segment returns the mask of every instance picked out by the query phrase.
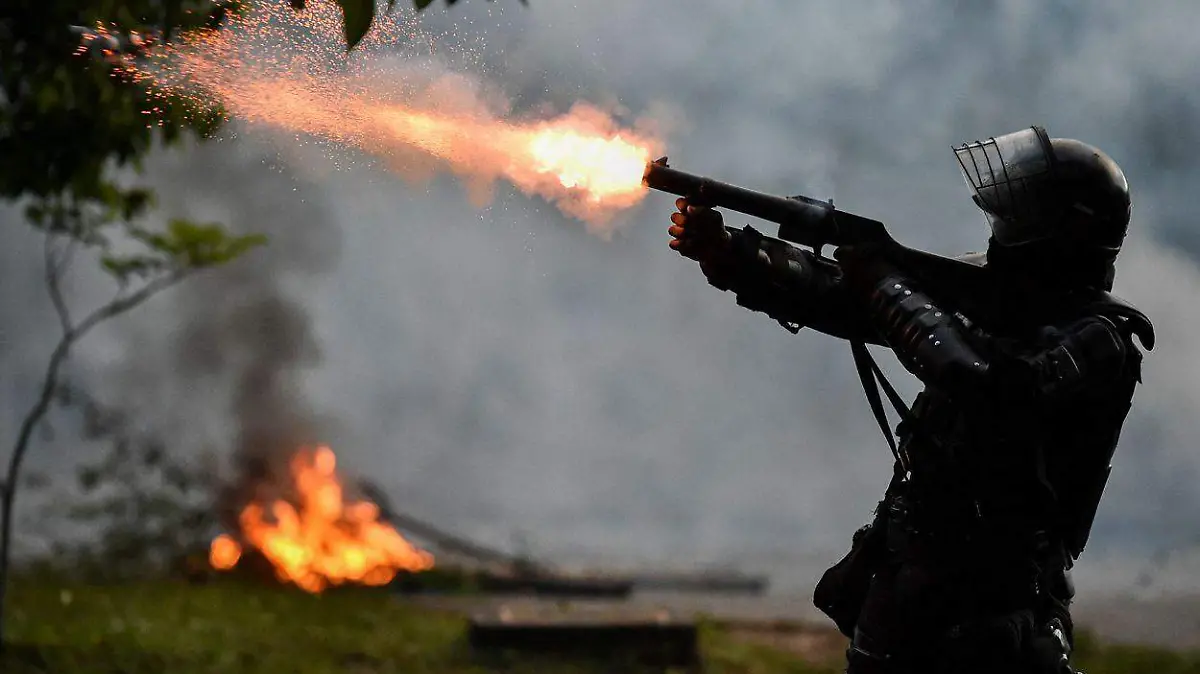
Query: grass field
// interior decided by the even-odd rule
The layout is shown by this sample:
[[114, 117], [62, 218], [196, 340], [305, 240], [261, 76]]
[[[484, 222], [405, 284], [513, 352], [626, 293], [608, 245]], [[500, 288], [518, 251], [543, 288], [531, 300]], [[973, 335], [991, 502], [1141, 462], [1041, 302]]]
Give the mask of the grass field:
[[[450, 614], [420, 608], [377, 591], [342, 591], [316, 596], [245, 581], [224, 581], [198, 585], [177, 581], [146, 581], [125, 585], [75, 586], [44, 579], [15, 578], [10, 607], [10, 629], [13, 645], [2, 657], [0, 669], [4, 674], [105, 672], [190, 674], [295, 673], [407, 674], [506, 671], [526, 673], [611, 672], [614, 665], [509, 658], [484, 661], [471, 654], [465, 642], [465, 621]], [[713, 625], [701, 630], [705, 673], [814, 674], [840, 672], [839, 662], [807, 663], [791, 653], [758, 643]], [[1082, 637], [1078, 665], [1090, 674], [1200, 674], [1200, 657], [1147, 648], [1102, 645]]]

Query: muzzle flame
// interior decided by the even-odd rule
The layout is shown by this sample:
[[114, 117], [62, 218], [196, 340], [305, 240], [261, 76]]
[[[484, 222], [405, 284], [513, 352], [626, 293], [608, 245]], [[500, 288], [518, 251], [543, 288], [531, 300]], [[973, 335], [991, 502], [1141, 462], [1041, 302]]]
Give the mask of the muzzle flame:
[[333, 146], [364, 151], [400, 173], [412, 173], [431, 163], [467, 179], [474, 189], [502, 178], [526, 193], [550, 200], [566, 213], [585, 221], [599, 234], [616, 213], [639, 202], [647, 192], [640, 182], [646, 163], [662, 149], [654, 136], [620, 127], [610, 115], [583, 103], [550, 120], [512, 121], [483, 99], [479, 80], [448, 72], [431, 76], [427, 68], [395, 60], [397, 44], [418, 44], [416, 27], [397, 15], [378, 16], [379, 26], [347, 57], [341, 40], [340, 11], [331, 0], [313, 0], [300, 14], [277, 2], [260, 3], [221, 30], [195, 32], [149, 51], [149, 59], [129, 60], [127, 71], [159, 95], [186, 98], [205, 108], [215, 101], [231, 116], [286, 132], [277, 136], [291, 143], [304, 143], [304, 136], [317, 138]]
[[401, 571], [416, 572], [433, 568], [433, 556], [415, 547], [390, 525], [380, 520], [379, 507], [368, 501], [346, 502], [342, 483], [337, 475], [335, 454], [328, 446], [297, 452], [290, 463], [292, 486], [297, 496], [295, 504], [281, 499], [265, 503], [251, 502], [240, 513], [238, 538], [227, 535], [218, 536], [210, 546], [210, 562], [217, 570], [229, 570], [237, 564], [243, 553], [243, 544], [255, 549], [272, 564], [279, 581], [294, 584], [308, 592], [317, 593], [332, 585], [352, 584], [386, 585]]
[[534, 134], [528, 148], [536, 163], [534, 168], [537, 172], [554, 174], [565, 188], [582, 189], [594, 203], [641, 193], [641, 179], [650, 154], [645, 147], [627, 141], [618, 135], [610, 139], [586, 135], [569, 129], [548, 129]]

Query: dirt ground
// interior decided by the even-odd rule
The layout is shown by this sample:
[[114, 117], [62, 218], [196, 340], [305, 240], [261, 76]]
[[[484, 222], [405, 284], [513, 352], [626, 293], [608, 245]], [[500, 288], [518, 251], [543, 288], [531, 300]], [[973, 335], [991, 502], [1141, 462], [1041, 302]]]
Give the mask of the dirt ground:
[[724, 625], [731, 635], [746, 642], [764, 645], [780, 650], [795, 654], [806, 660], [813, 662], [824, 662], [837, 661], [843, 657], [847, 644], [847, 639], [833, 628], [807, 623], [783, 622], [748, 623], [728, 623]]
[[[775, 645], [802, 654], [822, 655], [832, 650], [839, 653], [844, 649], [844, 641], [825, 617], [817, 612], [807, 597], [781, 595], [751, 596], [656, 593], [636, 595], [628, 600], [583, 600], [567, 601], [522, 597], [426, 597], [417, 600], [423, 604], [468, 615], [483, 610], [496, 610], [502, 605], [519, 612], [581, 612], [631, 616], [661, 615], [663, 611], [676, 618], [708, 618], [724, 624], [746, 639]], [[1200, 649], [1200, 596], [1189, 595], [1148, 599], [1120, 596], [1092, 598], [1080, 602], [1073, 608], [1076, 622], [1110, 641], [1162, 646], [1177, 649]]]
[[714, 596], [662, 593], [636, 597], [629, 600], [559, 600], [522, 596], [500, 597], [417, 597], [412, 600], [431, 608], [467, 615], [506, 615], [517, 620], [583, 622], [611, 620], [654, 620], [668, 617], [685, 620], [704, 618], [718, 623], [734, 637], [745, 642], [765, 645], [795, 654], [812, 662], [836, 661], [844, 655], [846, 639], [833, 628], [818, 621], [815, 614], [801, 618], [793, 602], [765, 597]]

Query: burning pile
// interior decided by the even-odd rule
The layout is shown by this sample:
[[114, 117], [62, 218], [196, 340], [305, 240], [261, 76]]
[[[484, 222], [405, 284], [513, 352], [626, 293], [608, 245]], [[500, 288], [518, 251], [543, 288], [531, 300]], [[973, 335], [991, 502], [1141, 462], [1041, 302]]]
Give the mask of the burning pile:
[[294, 500], [279, 498], [266, 501], [252, 501], [240, 510], [237, 535], [221, 535], [211, 543], [210, 564], [218, 570], [228, 570], [237, 565], [248, 545], [271, 563], [278, 579], [314, 593], [341, 584], [386, 585], [400, 572], [423, 571], [433, 567], [433, 556], [414, 546], [390, 525], [380, 519], [379, 507], [368, 501], [347, 501], [336, 468], [336, 457], [330, 448], [322, 446], [297, 452], [290, 460], [291, 489]]

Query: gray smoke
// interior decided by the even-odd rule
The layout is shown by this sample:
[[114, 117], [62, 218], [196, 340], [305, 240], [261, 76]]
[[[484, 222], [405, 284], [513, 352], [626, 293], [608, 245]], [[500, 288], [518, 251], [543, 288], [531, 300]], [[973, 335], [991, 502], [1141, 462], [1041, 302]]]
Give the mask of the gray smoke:
[[[195, 146], [182, 153], [162, 153], [154, 158], [147, 171], [162, 186], [161, 211], [198, 221], [219, 221], [238, 234], [259, 233], [267, 235], [269, 244], [217, 273], [206, 274], [182, 286], [172, 298], [172, 307], [150, 323], [137, 321], [125, 338], [143, 345], [117, 368], [109, 397], [135, 405], [152, 419], [180, 404], [185, 412], [202, 411], [219, 418], [212, 438], [232, 451], [240, 477], [238, 497], [268, 474], [280, 474], [292, 452], [318, 441], [324, 429], [333, 425], [309, 401], [301, 379], [305, 371], [321, 364], [322, 356], [305, 300], [289, 284], [326, 275], [335, 268], [340, 252], [340, 237], [330, 205], [319, 195], [311, 195], [312, 186], [278, 163], [277, 155], [251, 142], [237, 148], [213, 144]], [[177, 415], [159, 434], [195, 437], [194, 423]], [[129, 392], [154, 396], [130, 400]], [[172, 326], [164, 336], [163, 320]]]
[[[843, 343], [808, 332], [793, 338], [768, 319], [742, 311], [665, 246], [670, 198], [652, 194], [611, 242], [599, 241], [548, 205], [501, 188], [489, 209], [471, 206], [462, 187], [448, 178], [417, 187], [363, 166], [334, 172], [315, 155], [282, 153], [287, 175], [261, 161], [263, 135], [248, 129], [236, 140], [157, 158], [150, 177], [165, 199], [163, 209], [271, 234], [272, 246], [156, 301], [87, 344], [76, 362], [109, 401], [121, 400], [178, 438], [182, 450], [329, 441], [349, 471], [370, 476], [390, 493], [396, 507], [501, 547], [523, 529], [536, 551], [563, 560], [745, 565], [780, 570], [783, 585], [803, 591], [868, 515], [888, 475], [887, 450], [869, 418]], [[780, 0], [602, 3], [536, 3], [526, 11], [480, 2], [433, 10], [422, 20], [442, 29], [451, 19], [485, 36], [490, 79], [522, 108], [617, 99], [634, 113], [667, 106], [688, 123], [667, 139], [673, 165], [767, 191], [835, 198], [844, 209], [882, 218], [905, 243], [948, 254], [979, 247], [987, 236], [948, 151], [952, 144], [1036, 124], [1102, 146], [1126, 169], [1134, 190], [1136, 223], [1118, 273], [1117, 292], [1149, 311], [1159, 330], [1092, 544], [1078, 570], [1081, 587], [1126, 588], [1158, 550], [1190, 547], [1200, 509], [1195, 448], [1200, 432], [1196, 335], [1200, 250], [1189, 207], [1200, 170], [1190, 135], [1200, 122], [1200, 43], [1191, 36], [1200, 8], [1183, 3], [937, 2], [797, 3]], [[5, 422], [29, 396], [38, 359], [53, 328], [37, 286], [36, 243], [15, 221], [4, 230], [0, 336]], [[64, 440], [41, 448], [42, 465], [50, 467], [73, 451]], [[1172, 587], [1197, 588], [1177, 563]], [[916, 386], [888, 360], [907, 393]], [[95, 291], [80, 281], [80, 301]]]
[[[159, 212], [200, 222], [222, 222], [235, 234], [262, 233], [270, 242], [216, 273], [201, 273], [129, 315], [102, 328], [91, 343], [84, 341], [67, 377], [95, 400], [81, 408], [86, 412], [96, 407], [123, 419], [123, 432], [154, 439], [183, 456], [211, 453], [234, 458], [236, 472], [247, 482], [281, 470], [292, 451], [320, 440], [322, 431], [335, 425], [310, 404], [302, 380], [303, 372], [320, 364], [322, 356], [304, 298], [288, 285], [323, 276], [334, 269], [340, 253], [340, 236], [329, 205], [321, 195], [308, 194], [312, 186], [277, 164], [277, 154], [251, 141], [241, 144], [203, 144], [153, 155], [145, 173], [158, 186]], [[71, 281], [71, 297], [82, 310], [106, 299], [107, 285], [82, 254]], [[26, 264], [31, 281], [23, 297], [40, 299], [41, 282], [36, 265]], [[40, 334], [54, 335], [46, 320], [44, 306], [24, 314], [40, 320]], [[107, 441], [106, 432], [88, 432], [78, 442], [86, 447]], [[34, 356], [24, 390], [31, 390], [39, 349], [29, 348]], [[45, 465], [49, 447], [34, 449], [32, 464]], [[87, 358], [107, 342], [108, 348], [98, 362]], [[70, 429], [71, 410], [56, 425]], [[80, 460], [94, 458], [81, 450]]]

